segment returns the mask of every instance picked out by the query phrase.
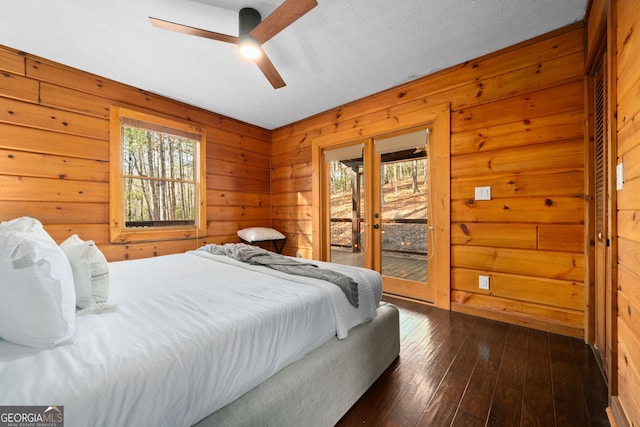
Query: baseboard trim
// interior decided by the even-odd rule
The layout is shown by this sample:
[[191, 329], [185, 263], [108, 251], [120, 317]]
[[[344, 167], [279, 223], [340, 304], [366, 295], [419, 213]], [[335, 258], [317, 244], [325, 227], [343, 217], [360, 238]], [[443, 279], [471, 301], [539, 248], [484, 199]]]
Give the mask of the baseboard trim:
[[631, 427], [631, 425], [628, 421], [625, 413], [619, 400], [618, 396], [612, 396], [610, 400], [610, 405], [607, 409], [607, 413], [611, 426], [612, 427]]

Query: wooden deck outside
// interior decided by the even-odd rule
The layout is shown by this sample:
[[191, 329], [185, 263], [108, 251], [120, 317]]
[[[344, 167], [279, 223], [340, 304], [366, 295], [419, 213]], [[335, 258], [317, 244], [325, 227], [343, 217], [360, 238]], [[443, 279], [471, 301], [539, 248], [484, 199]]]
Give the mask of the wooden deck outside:
[[[426, 256], [420, 256], [383, 252], [382, 257], [382, 275], [423, 282], [427, 282], [427, 261]], [[341, 264], [364, 267], [364, 253], [355, 253], [347, 249], [332, 248], [331, 253], [331, 261]]]

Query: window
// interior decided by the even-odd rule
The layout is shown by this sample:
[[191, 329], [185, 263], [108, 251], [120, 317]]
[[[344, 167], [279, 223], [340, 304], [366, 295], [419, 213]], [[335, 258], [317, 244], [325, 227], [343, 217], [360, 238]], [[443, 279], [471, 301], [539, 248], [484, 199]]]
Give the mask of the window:
[[206, 228], [206, 178], [205, 163], [206, 134], [204, 130], [193, 125], [113, 106], [111, 112], [110, 202], [110, 233], [112, 242], [117, 242], [187, 238], [203, 235]]

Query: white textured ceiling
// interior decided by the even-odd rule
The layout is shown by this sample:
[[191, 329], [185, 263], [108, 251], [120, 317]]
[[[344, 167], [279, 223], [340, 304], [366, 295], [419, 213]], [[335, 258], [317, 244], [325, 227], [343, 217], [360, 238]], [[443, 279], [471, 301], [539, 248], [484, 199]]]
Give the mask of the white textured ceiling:
[[265, 44], [264, 49], [286, 82], [286, 87], [274, 90], [255, 65], [240, 57], [234, 45], [171, 32], [153, 27], [146, 17], [151, 16], [217, 32], [237, 35], [237, 11], [243, 7], [254, 7], [265, 17], [280, 4], [282, 0], [58, 0], [4, 0], [0, 14], [0, 44], [26, 52], [269, 129], [278, 127], [536, 36], [584, 19], [588, 0], [318, 0], [318, 6]]

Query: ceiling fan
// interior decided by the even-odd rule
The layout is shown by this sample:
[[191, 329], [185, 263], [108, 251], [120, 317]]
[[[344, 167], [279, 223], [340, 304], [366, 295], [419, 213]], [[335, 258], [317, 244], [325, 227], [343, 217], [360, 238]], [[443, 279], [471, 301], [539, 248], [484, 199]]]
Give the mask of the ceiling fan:
[[239, 11], [239, 36], [234, 36], [210, 31], [151, 17], [149, 17], [150, 22], [156, 27], [168, 30], [239, 45], [241, 53], [246, 57], [254, 60], [262, 72], [275, 89], [283, 88], [286, 84], [262, 48], [263, 44], [318, 5], [316, 0], [286, 0], [263, 20], [258, 11], [252, 8], [244, 8]]

